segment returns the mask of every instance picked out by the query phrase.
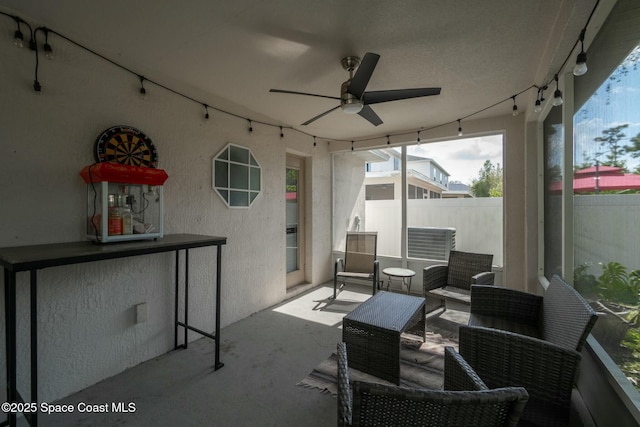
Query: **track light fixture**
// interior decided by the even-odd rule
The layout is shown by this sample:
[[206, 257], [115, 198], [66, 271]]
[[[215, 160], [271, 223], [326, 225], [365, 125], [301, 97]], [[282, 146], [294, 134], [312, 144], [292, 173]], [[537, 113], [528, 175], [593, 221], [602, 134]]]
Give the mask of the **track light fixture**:
[[516, 97], [515, 94], [512, 98], [513, 102], [512, 113], [513, 116], [517, 116], [519, 112], [516, 103]]
[[586, 28], [581, 31], [579, 40], [581, 44], [581, 51], [578, 55], [576, 61], [576, 65], [574, 66], [573, 73], [575, 76], [579, 76], [584, 75], [587, 71], [587, 56], [584, 50], [584, 39]]
[[463, 136], [463, 133], [461, 125], [461, 119], [459, 119], [457, 120], [458, 124], [458, 136]]
[[559, 89], [558, 84], [558, 77], [557, 73], [554, 77], [554, 79], [556, 83], [556, 89], [554, 92], [553, 106], [558, 106], [562, 105], [563, 102], [562, 93]]
[[145, 77], [141, 76], [138, 76], [140, 81], [140, 87], [139, 92], [142, 99], [146, 99], [146, 94], [147, 94], [146, 90], [144, 86]]

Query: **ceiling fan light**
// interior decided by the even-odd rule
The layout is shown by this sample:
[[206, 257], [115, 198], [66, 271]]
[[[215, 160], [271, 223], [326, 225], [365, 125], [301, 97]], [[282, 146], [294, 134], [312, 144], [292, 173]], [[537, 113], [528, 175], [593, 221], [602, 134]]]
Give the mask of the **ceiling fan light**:
[[363, 108], [364, 104], [361, 100], [356, 99], [354, 100], [349, 100], [341, 104], [341, 107], [342, 111], [348, 114], [356, 114], [360, 112]]

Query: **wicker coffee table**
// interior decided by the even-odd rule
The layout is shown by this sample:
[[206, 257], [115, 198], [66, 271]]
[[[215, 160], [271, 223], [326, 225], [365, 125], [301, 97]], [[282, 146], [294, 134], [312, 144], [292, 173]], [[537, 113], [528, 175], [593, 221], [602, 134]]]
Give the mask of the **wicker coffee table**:
[[347, 344], [348, 363], [351, 367], [399, 385], [400, 373], [400, 335], [404, 332], [416, 333], [425, 341], [425, 298], [381, 291], [369, 299], [343, 318], [343, 341]]

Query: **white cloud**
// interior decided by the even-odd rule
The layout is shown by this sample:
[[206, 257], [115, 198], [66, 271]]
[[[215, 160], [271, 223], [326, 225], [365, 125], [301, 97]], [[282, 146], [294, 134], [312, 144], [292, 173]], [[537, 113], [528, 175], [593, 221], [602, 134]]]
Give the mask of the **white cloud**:
[[422, 144], [419, 147], [415, 145], [409, 148], [408, 154], [432, 158], [450, 174], [450, 181], [459, 181], [470, 185], [473, 179], [477, 179], [480, 171], [485, 161], [490, 160], [494, 165], [499, 164], [503, 167], [503, 135], [488, 136]]

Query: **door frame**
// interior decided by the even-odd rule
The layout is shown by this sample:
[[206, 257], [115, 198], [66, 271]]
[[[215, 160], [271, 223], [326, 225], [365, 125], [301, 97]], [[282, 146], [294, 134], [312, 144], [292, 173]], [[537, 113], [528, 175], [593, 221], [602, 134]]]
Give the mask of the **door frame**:
[[[298, 170], [297, 196], [298, 200], [298, 228], [297, 232], [298, 236], [298, 269], [291, 272], [286, 273], [286, 285], [287, 289], [291, 288], [304, 282], [306, 273], [305, 270], [305, 245], [306, 247], [305, 230], [306, 215], [305, 206], [305, 158], [288, 153], [286, 155], [286, 162], [285, 175], [287, 169], [294, 169]], [[286, 234], [285, 236], [285, 267], [286, 265]], [[286, 217], [285, 219], [285, 227], [286, 225]]]

